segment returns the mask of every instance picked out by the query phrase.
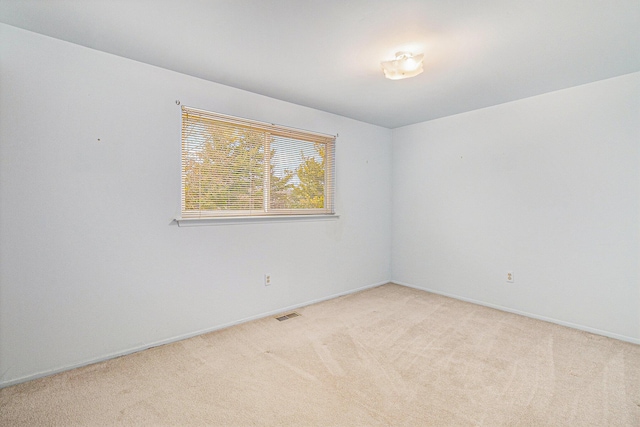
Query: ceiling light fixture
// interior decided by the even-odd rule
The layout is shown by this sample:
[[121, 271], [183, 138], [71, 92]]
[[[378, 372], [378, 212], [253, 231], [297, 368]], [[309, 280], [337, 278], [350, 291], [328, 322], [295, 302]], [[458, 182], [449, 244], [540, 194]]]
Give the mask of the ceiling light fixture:
[[386, 61], [381, 62], [383, 71], [386, 78], [394, 80], [402, 79], [416, 76], [423, 72], [423, 64], [424, 54], [414, 55], [409, 52], [397, 52], [394, 60]]

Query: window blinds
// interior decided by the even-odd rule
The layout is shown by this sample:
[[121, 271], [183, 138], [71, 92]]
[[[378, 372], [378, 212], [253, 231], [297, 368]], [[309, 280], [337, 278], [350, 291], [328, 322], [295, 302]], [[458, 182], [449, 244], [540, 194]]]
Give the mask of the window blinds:
[[335, 170], [335, 137], [205, 111], [182, 106], [182, 218], [206, 218], [236, 216], [334, 214]]

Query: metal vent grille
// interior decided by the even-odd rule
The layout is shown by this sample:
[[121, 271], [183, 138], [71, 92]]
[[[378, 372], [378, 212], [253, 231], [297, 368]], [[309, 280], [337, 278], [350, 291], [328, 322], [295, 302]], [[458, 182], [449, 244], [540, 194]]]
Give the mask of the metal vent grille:
[[276, 316], [276, 320], [281, 321], [287, 320], [291, 318], [294, 318], [299, 316], [301, 315], [295, 312], [293, 312], [291, 313], [277, 317]]

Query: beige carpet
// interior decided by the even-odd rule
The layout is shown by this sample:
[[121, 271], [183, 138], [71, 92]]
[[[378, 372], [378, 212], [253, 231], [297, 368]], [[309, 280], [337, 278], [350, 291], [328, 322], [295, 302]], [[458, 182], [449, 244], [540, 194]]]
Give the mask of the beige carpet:
[[640, 346], [626, 343], [396, 285], [390, 284], [297, 310], [302, 315], [282, 322], [267, 318], [168, 345], [0, 390], [0, 426], [106, 426], [110, 425], [255, 426], [640, 426]]

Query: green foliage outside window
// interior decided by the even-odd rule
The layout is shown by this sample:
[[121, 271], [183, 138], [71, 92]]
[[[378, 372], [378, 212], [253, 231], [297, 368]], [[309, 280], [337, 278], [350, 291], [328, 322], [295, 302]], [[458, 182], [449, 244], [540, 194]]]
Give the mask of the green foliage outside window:
[[[226, 128], [222, 131], [218, 126], [204, 124], [200, 122], [189, 134], [197, 135], [198, 142], [189, 141], [186, 156], [183, 147], [183, 178], [184, 210], [259, 210], [264, 208], [265, 182], [269, 185], [269, 209], [309, 209], [325, 207], [326, 144], [303, 141], [299, 153], [286, 152], [286, 165], [276, 168], [276, 161], [279, 151], [273, 137], [261, 131], [241, 128]], [[270, 146], [269, 156], [265, 156], [265, 146]], [[268, 181], [265, 180], [265, 170], [269, 171]], [[269, 138], [268, 144], [265, 143], [265, 138]]]

